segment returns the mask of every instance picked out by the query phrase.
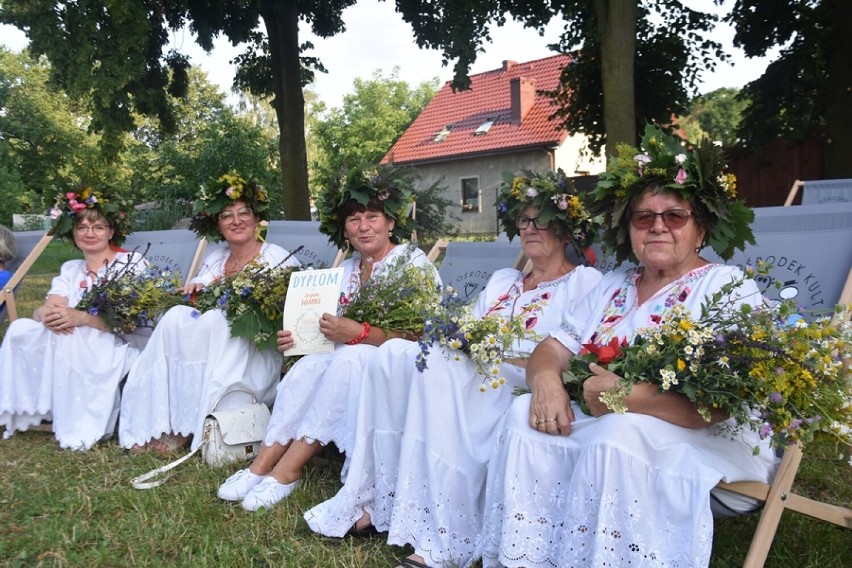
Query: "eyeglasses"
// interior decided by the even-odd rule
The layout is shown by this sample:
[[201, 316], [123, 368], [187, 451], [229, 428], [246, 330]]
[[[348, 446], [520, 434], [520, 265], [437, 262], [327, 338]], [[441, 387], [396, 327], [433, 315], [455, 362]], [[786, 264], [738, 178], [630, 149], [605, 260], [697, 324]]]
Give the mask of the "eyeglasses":
[[549, 229], [551, 225], [551, 221], [545, 222], [539, 221], [539, 217], [532, 218], [521, 216], [515, 219], [515, 221], [517, 228], [522, 230], [528, 228], [531, 222], [536, 230], [545, 230]]
[[99, 236], [104, 234], [111, 228], [106, 225], [86, 225], [78, 224], [75, 228], [76, 233], [81, 235], [87, 233], [91, 230], [94, 234]]
[[237, 211], [228, 211], [224, 212], [219, 215], [219, 220], [226, 224], [229, 224], [234, 222], [237, 217], [242, 221], [249, 221], [255, 216], [252, 210], [248, 208], [242, 208]]
[[671, 209], [658, 213], [646, 210], [639, 210], [633, 211], [628, 218], [635, 229], [649, 229], [655, 224], [657, 216], [661, 217], [666, 227], [670, 229], [680, 228], [685, 226], [689, 219], [693, 214], [692, 212], [684, 209]]

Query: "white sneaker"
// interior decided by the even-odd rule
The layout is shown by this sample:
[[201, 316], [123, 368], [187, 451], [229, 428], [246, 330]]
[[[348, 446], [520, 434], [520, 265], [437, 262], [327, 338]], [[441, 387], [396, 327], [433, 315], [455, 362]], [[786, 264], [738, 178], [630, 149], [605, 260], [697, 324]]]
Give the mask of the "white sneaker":
[[281, 484], [273, 476], [265, 476], [262, 481], [252, 488], [242, 501], [242, 507], [248, 511], [255, 511], [261, 508], [270, 508], [290, 495], [293, 490], [299, 485], [300, 479], [288, 484]]
[[263, 480], [265, 476], [254, 474], [247, 468], [238, 471], [228, 478], [219, 488], [217, 494], [220, 499], [231, 501], [237, 501], [241, 500], [258, 484]]

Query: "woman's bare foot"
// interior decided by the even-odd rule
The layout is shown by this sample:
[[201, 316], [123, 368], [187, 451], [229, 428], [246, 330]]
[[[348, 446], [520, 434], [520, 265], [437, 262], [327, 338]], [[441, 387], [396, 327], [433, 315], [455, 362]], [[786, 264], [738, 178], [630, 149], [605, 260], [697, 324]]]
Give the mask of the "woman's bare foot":
[[190, 437], [176, 434], [165, 434], [159, 438], [148, 443], [149, 448], [163, 455], [169, 455], [179, 450], [184, 448], [189, 444]]
[[372, 522], [371, 517], [365, 510], [361, 516], [355, 523], [353, 528], [357, 531], [362, 531], [366, 529], [371, 526], [372, 526]]

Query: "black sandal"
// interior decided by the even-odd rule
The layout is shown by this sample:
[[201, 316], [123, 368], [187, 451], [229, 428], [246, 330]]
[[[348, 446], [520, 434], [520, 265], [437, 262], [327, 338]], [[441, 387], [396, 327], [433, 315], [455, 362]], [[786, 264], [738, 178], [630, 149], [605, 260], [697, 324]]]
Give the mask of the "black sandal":
[[427, 565], [409, 557], [405, 557], [400, 561], [400, 565], [404, 568], [432, 568]]
[[348, 530], [345, 536], [353, 538], [367, 538], [375, 536], [381, 533], [371, 524], [364, 528], [359, 529], [354, 525]]

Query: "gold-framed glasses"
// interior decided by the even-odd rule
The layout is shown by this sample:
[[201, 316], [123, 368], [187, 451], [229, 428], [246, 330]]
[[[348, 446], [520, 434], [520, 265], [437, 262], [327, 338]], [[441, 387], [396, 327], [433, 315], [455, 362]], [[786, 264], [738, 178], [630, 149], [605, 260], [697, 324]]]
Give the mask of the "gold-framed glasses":
[[219, 216], [219, 220], [226, 224], [232, 223], [238, 218], [242, 221], [246, 222], [250, 220], [254, 217], [254, 214], [250, 208], [241, 208], [235, 212], [233, 211], [228, 211], [222, 212]]

